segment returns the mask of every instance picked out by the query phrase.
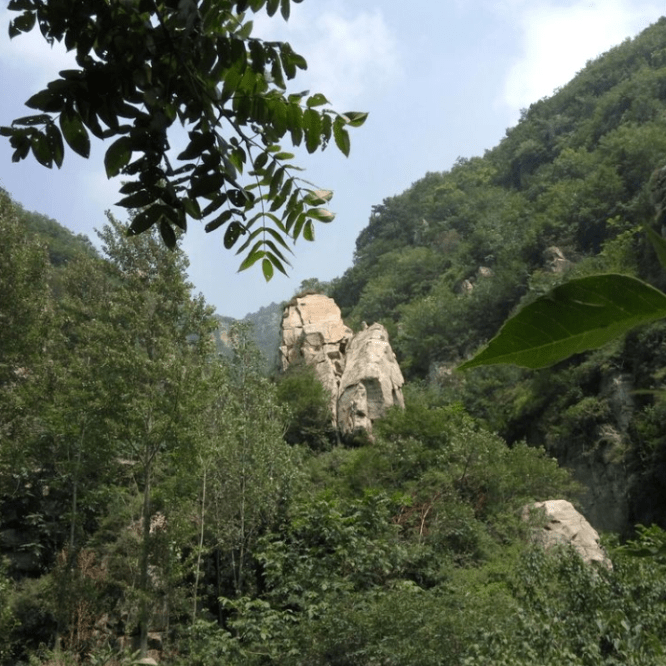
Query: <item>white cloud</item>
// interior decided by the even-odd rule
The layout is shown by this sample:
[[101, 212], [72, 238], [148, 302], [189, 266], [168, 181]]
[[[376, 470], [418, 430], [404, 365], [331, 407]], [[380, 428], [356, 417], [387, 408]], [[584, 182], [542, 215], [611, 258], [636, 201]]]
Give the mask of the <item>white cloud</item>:
[[523, 37], [523, 53], [510, 70], [504, 86], [503, 102], [512, 109], [516, 119], [520, 110], [541, 98], [552, 94], [556, 88], [564, 85], [592, 59], [637, 33], [659, 18], [664, 8], [656, 3], [631, 0], [606, 0], [595, 2], [577, 0], [565, 3], [554, 0], [541, 0], [529, 3], [511, 0], [504, 6], [516, 12], [518, 24]]
[[348, 110], [364, 98], [377, 93], [401, 75], [397, 42], [379, 9], [359, 12], [353, 15], [338, 8], [320, 13], [307, 14], [307, 5], [294, 5], [290, 21], [285, 24], [274, 18], [270, 19], [260, 15], [255, 18], [255, 35], [261, 38], [289, 41], [297, 52], [304, 56], [308, 63], [307, 71], [298, 73], [295, 82], [296, 87], [324, 93], [336, 109]]

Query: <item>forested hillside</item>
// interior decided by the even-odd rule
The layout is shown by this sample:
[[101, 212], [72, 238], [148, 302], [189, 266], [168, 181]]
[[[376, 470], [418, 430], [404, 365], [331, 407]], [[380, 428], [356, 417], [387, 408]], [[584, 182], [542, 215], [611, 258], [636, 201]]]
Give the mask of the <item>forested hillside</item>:
[[[666, 19], [593, 62], [557, 94], [530, 107], [500, 145], [482, 157], [459, 160], [450, 171], [427, 175], [405, 192], [378, 205], [359, 239], [353, 267], [327, 287], [352, 326], [376, 320], [386, 324], [407, 380], [404, 411], [397, 408], [375, 424], [374, 441], [338, 442], [331, 429], [327, 395], [304, 366], [270, 379], [245, 325], [230, 325], [223, 341], [231, 354], [216, 353], [217, 318], [186, 280], [187, 257], [164, 249], [155, 233], [130, 238], [113, 216], [99, 233], [103, 257], [85, 247], [57, 261], [5, 192], [0, 191], [0, 565], [0, 664], [49, 665], [162, 663], [177, 666], [488, 666], [613, 665], [654, 666], [666, 660], [665, 408], [661, 392], [666, 360], [663, 323], [640, 330], [608, 348], [538, 372], [493, 367], [458, 374], [454, 368], [494, 334], [509, 313], [569, 276], [608, 270], [638, 275], [663, 288], [666, 281], [639, 227], [654, 220], [650, 175], [666, 162]], [[528, 502], [569, 498], [602, 530], [612, 568], [585, 563], [573, 549], [544, 550], [533, 536], [540, 523], [521, 519]]]
[[362, 320], [383, 322], [392, 333], [392, 343], [408, 379], [429, 381], [451, 400], [462, 400], [469, 411], [511, 443], [527, 438], [529, 444], [543, 445], [587, 485], [586, 512], [598, 528], [628, 532], [636, 522], [665, 524], [663, 473], [665, 465], [663, 402], [650, 392], [662, 386], [664, 362], [663, 342], [666, 328], [660, 323], [639, 331], [611, 348], [537, 372], [493, 368], [454, 374], [453, 368], [493, 336], [511, 312], [568, 278], [599, 272], [615, 272], [638, 276], [663, 289], [666, 285], [664, 274], [640, 227], [654, 222], [655, 210], [651, 192], [651, 174], [666, 163], [666, 18], [589, 64], [575, 79], [551, 97], [530, 106], [498, 146], [481, 157], [459, 160], [449, 172], [428, 174], [407, 191], [376, 206], [367, 227], [357, 240], [354, 264], [332, 287], [331, 293], [353, 326]]

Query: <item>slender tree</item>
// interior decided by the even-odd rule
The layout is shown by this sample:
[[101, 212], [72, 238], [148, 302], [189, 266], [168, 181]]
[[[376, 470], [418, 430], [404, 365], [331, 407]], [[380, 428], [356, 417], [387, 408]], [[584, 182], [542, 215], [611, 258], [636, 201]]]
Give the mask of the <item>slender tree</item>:
[[164, 467], [173, 451], [190, 444], [189, 420], [197, 416], [188, 409], [194, 385], [201, 377], [201, 366], [208, 354], [213, 323], [211, 312], [202, 299], [191, 297], [191, 286], [186, 279], [187, 260], [180, 251], [165, 252], [155, 234], [132, 238], [121, 223], [109, 216], [109, 222], [99, 234], [112, 268], [112, 277], [116, 283], [116, 291], [107, 306], [112, 313], [115, 327], [122, 335], [122, 353], [118, 355], [116, 370], [124, 378], [125, 392], [115, 396], [124, 411], [116, 432], [134, 461], [137, 487], [142, 495], [141, 522], [141, 548], [138, 571], [140, 650], [145, 655], [152, 604], [150, 570], [152, 536], [154, 529], [153, 489], [165, 472]]
[[231, 332], [233, 355], [228, 367], [230, 389], [219, 418], [220, 427], [212, 444], [214, 464], [209, 467], [207, 501], [215, 547], [223, 554], [230, 572], [235, 596], [242, 596], [247, 590], [247, 570], [251, 548], [262, 531], [270, 527], [288, 496], [290, 488], [297, 476], [295, 452], [284, 440], [287, 420], [284, 408], [278, 403], [275, 386], [261, 375], [261, 357], [249, 337], [247, 327], [237, 325]]
[[43, 366], [42, 353], [50, 319], [51, 305], [48, 283], [50, 269], [46, 252], [36, 239], [30, 237], [21, 226], [14, 206], [6, 192], [0, 188], [0, 285], [0, 401], [2, 405], [0, 412], [0, 457], [5, 463], [9, 454], [19, 454], [27, 439], [33, 436], [38, 428], [37, 414], [30, 407], [38, 397]]

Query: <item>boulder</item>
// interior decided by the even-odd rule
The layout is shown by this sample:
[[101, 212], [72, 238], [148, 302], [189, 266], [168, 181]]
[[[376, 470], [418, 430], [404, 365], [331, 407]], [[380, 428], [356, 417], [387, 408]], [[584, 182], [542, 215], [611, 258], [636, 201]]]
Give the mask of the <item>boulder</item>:
[[534, 520], [539, 525], [534, 528], [534, 538], [547, 550], [557, 545], [569, 545], [574, 548], [585, 562], [596, 562], [608, 568], [612, 568], [612, 563], [601, 546], [598, 533], [578, 511], [567, 500], [549, 500], [528, 505], [523, 508], [523, 519], [527, 521]]
[[545, 265], [548, 271], [557, 274], [562, 274], [571, 266], [571, 262], [567, 259], [560, 248], [556, 246], [550, 246], [544, 250], [543, 255]]
[[390, 406], [405, 407], [401, 388], [404, 382], [402, 374], [390, 344], [388, 334], [384, 326], [376, 323], [353, 336], [346, 350], [345, 369], [339, 383], [337, 406], [337, 423], [339, 431], [345, 435], [353, 435], [363, 430], [372, 436], [372, 422], [382, 417]]
[[401, 388], [404, 380], [390, 345], [387, 331], [381, 324], [363, 325], [362, 330], [356, 334], [344, 324], [339, 307], [332, 299], [321, 294], [309, 293], [294, 298], [286, 307], [283, 316], [280, 354], [283, 371], [295, 363], [305, 363], [313, 367], [320, 381], [331, 397], [330, 407], [334, 426], [344, 435], [353, 435], [364, 429], [371, 437], [372, 422], [383, 415], [388, 407], [394, 405], [404, 406]]

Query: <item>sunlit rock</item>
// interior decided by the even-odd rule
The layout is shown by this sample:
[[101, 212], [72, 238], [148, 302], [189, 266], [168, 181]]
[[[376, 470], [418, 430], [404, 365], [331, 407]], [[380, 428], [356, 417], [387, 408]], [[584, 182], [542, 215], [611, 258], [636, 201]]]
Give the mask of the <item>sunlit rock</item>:
[[523, 520], [535, 521], [534, 536], [535, 540], [543, 545], [546, 550], [558, 545], [572, 545], [586, 563], [597, 562], [605, 567], [612, 568], [612, 563], [599, 543], [599, 535], [582, 514], [577, 511], [570, 502], [563, 500], [550, 500], [536, 503], [523, 507]]
[[372, 436], [372, 422], [384, 415], [389, 406], [405, 407], [401, 388], [404, 382], [400, 369], [390, 345], [387, 331], [381, 324], [365, 325], [357, 335], [342, 321], [340, 309], [333, 300], [320, 294], [308, 294], [294, 298], [285, 308], [282, 325], [281, 362], [283, 370], [296, 363], [305, 363], [313, 367], [320, 381], [331, 397], [331, 411], [334, 424], [346, 437], [364, 431]]

